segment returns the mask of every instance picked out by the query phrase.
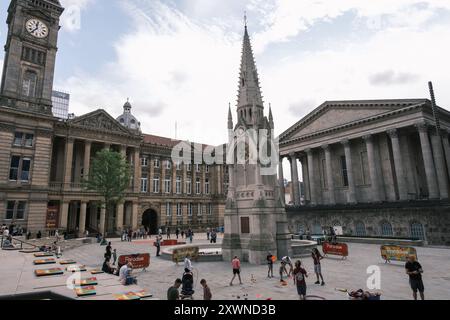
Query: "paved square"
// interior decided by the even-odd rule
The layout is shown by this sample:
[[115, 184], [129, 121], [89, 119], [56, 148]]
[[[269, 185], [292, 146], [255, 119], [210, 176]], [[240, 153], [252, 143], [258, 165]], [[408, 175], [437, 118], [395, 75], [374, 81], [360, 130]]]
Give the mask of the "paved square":
[[[366, 289], [367, 267], [372, 265], [379, 266], [381, 273], [381, 285], [382, 299], [411, 299], [411, 294], [403, 263], [399, 262], [387, 264], [381, 259], [379, 245], [361, 244], [349, 244], [349, 257], [345, 260], [335, 257], [328, 257], [322, 260], [322, 269], [326, 284], [322, 287], [314, 284], [315, 278], [312, 259], [306, 256], [301, 259], [309, 275], [307, 282], [309, 295], [321, 297], [325, 299], [343, 300], [347, 299], [346, 294], [335, 290], [335, 288]], [[232, 276], [230, 262], [209, 262], [197, 263], [193, 262], [196, 293], [193, 297], [197, 300], [202, 300], [202, 290], [199, 282], [203, 277], [207, 280], [213, 294], [213, 299], [229, 300], [244, 299], [246, 294], [250, 300], [264, 299], [282, 300], [297, 299], [296, 289], [291, 280], [285, 287], [280, 285], [279, 278], [267, 279], [267, 267], [242, 264], [243, 285], [238, 285], [238, 281], [230, 288], [229, 283]], [[151, 256], [151, 265], [146, 272], [139, 270], [134, 272], [138, 279], [138, 286], [126, 287], [120, 285], [117, 277], [103, 274], [95, 276], [99, 279], [96, 296], [87, 297], [82, 299], [114, 299], [113, 294], [117, 294], [144, 289], [153, 294], [153, 299], [166, 299], [166, 292], [175, 279], [182, 276], [183, 268], [181, 263], [178, 267], [170, 261], [155, 257], [156, 250], [151, 241], [122, 242], [114, 239], [111, 245], [118, 250], [118, 255], [149, 252]], [[76, 298], [73, 290], [67, 289], [65, 284], [69, 274], [61, 276], [38, 278], [34, 275], [34, 270], [40, 268], [33, 265], [34, 255], [16, 252], [0, 251], [2, 280], [0, 287], [0, 295], [50, 290], [68, 296]], [[426, 299], [450, 299], [450, 249], [440, 248], [417, 247], [418, 259], [424, 269], [424, 279]], [[88, 270], [101, 267], [105, 247], [98, 244], [91, 244], [65, 251], [62, 259], [72, 259], [86, 266]], [[195, 239], [194, 244], [207, 243], [206, 239]], [[274, 267], [274, 275], [278, 276], [278, 262]], [[89, 272], [84, 272], [81, 277], [93, 277]], [[252, 282], [252, 276], [256, 281]]]

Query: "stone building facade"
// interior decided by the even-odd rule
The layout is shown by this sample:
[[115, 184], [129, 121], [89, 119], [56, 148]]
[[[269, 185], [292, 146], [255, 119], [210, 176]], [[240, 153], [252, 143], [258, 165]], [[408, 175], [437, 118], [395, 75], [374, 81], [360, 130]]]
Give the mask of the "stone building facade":
[[[321, 233], [321, 227], [340, 224], [348, 234], [421, 238], [433, 243], [450, 243], [449, 221], [450, 217], [449, 193], [450, 153], [449, 135], [450, 131], [450, 112], [442, 108], [436, 108], [440, 124], [439, 134], [437, 134], [431, 101], [426, 99], [406, 99], [400, 100], [350, 101], [336, 101], [326, 102], [295, 124], [280, 136], [280, 158], [290, 160], [292, 180], [297, 181], [301, 169], [305, 191], [306, 204], [302, 205], [298, 188], [292, 188], [293, 207], [289, 208], [291, 232], [308, 229], [313, 233]], [[282, 165], [279, 174], [283, 178]]]
[[[65, 121], [53, 117], [51, 110], [51, 96], [59, 26], [59, 17], [63, 10], [58, 0], [12, 0], [8, 12], [7, 22], [9, 26], [0, 99], [0, 224], [20, 226], [33, 233], [40, 231], [45, 234], [58, 229], [81, 235], [85, 230], [110, 234], [115, 234], [128, 227], [135, 229], [145, 226], [153, 233], [161, 226], [201, 229], [222, 226], [228, 177], [224, 165], [207, 165], [203, 163], [173, 163], [171, 156], [172, 148], [181, 141], [141, 133], [139, 121], [131, 114], [131, 105], [128, 101], [124, 106], [124, 114], [115, 119], [102, 109]], [[89, 170], [93, 156], [104, 147], [121, 153], [130, 163], [133, 173], [132, 182], [123, 202], [117, 205], [112, 216], [108, 216], [100, 204], [100, 195], [83, 190], [81, 182]], [[193, 154], [199, 146], [192, 144]], [[200, 145], [201, 150], [207, 147]]]

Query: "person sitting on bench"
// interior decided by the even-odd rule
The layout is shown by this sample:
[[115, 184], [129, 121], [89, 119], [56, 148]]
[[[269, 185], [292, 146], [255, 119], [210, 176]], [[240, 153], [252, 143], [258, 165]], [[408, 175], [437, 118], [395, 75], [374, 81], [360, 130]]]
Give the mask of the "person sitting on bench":
[[182, 288], [181, 292], [183, 296], [192, 296], [195, 292], [193, 289], [193, 285], [194, 281], [193, 274], [190, 270], [186, 268], [182, 278]]

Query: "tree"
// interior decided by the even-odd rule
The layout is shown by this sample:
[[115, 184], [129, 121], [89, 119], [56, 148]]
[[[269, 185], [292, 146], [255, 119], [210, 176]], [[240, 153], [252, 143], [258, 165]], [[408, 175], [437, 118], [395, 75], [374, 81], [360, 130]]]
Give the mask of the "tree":
[[98, 152], [92, 162], [90, 171], [88, 175], [88, 179], [83, 181], [84, 188], [87, 190], [96, 192], [102, 196], [102, 205], [108, 215], [113, 213], [111, 211], [124, 197], [126, 189], [130, 187], [130, 181], [131, 177], [130, 168], [128, 164], [121, 154], [104, 148], [103, 150]]

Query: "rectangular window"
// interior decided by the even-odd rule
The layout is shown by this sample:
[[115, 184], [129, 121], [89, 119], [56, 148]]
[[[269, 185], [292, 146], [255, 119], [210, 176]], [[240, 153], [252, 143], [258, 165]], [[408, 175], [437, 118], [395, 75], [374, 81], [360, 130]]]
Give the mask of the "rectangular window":
[[148, 165], [148, 158], [146, 157], [142, 157], [141, 160], [141, 166], [143, 167], [147, 167]]
[[145, 175], [143, 174], [141, 178], [141, 192], [143, 193], [147, 193], [148, 191], [148, 179], [147, 175]]
[[17, 203], [16, 216], [15, 218], [18, 220], [23, 220], [25, 216], [26, 201], [20, 201]]
[[13, 181], [17, 181], [18, 179], [19, 173], [20, 157], [18, 156], [12, 156], [11, 159], [10, 167], [9, 180]]
[[29, 133], [25, 134], [25, 147], [31, 147], [33, 146], [34, 136], [33, 134], [27, 134]]
[[208, 204], [207, 207], [207, 213], [210, 217], [213, 213], [213, 208], [212, 204]]
[[192, 192], [192, 187], [191, 178], [189, 177], [187, 177], [187, 181], [185, 182], [186, 184], [186, 194], [191, 194]]
[[24, 158], [22, 161], [21, 179], [21, 181], [25, 181], [23, 182], [29, 181], [30, 175], [31, 159], [27, 158]]
[[198, 196], [201, 192], [200, 178], [196, 178], [195, 189], [196, 187], [195, 191]]
[[182, 192], [181, 188], [182, 184], [181, 178], [182, 177], [178, 176], [176, 178], [176, 192], [177, 194], [181, 194], [181, 190]]
[[347, 167], [346, 158], [345, 156], [341, 156], [341, 168], [342, 184], [344, 187], [348, 187], [349, 186], [348, 177]]
[[195, 166], [196, 170], [196, 172], [200, 172], [200, 164], [196, 164]]
[[14, 141], [14, 146], [22, 146], [23, 137], [23, 133], [21, 132], [15, 132]]
[[6, 219], [8, 220], [12, 220], [14, 216], [14, 213], [15, 201], [8, 201], [7, 204], [6, 215]]
[[177, 212], [177, 216], [179, 217], [183, 215], [182, 210], [182, 205], [181, 203], [177, 203], [176, 208]]
[[202, 216], [202, 204], [199, 203], [197, 206], [197, 214], [198, 216]]
[[208, 165], [206, 165], [206, 173], [209, 173], [210, 169], [210, 166]]
[[159, 193], [160, 191], [160, 181], [159, 177], [154, 177], [153, 180], [153, 193]]
[[205, 179], [205, 194], [209, 195], [210, 193], [210, 188], [209, 188], [210, 186], [209, 179]]
[[181, 170], [182, 166], [181, 162], [177, 162], [176, 165], [176, 170], [179, 171]]
[[159, 168], [160, 166], [160, 160], [158, 159], [154, 159], [154, 168]]
[[165, 161], [165, 169], [170, 170], [172, 167], [172, 162], [171, 164], [170, 160], [166, 160], [168, 161]]
[[192, 217], [193, 213], [193, 205], [194, 204], [190, 203], [188, 205], [188, 216]]
[[241, 233], [244, 234], [250, 234], [250, 224], [249, 217], [241, 217]]
[[166, 215], [169, 217], [173, 216], [172, 215], [172, 208], [171, 203], [166, 203]]
[[192, 170], [192, 164], [187, 164], [186, 167], [188, 172], [191, 172]]
[[170, 178], [168, 179], [167, 177], [164, 182], [164, 189], [165, 187], [164, 192], [167, 193], [171, 193], [171, 182]]

